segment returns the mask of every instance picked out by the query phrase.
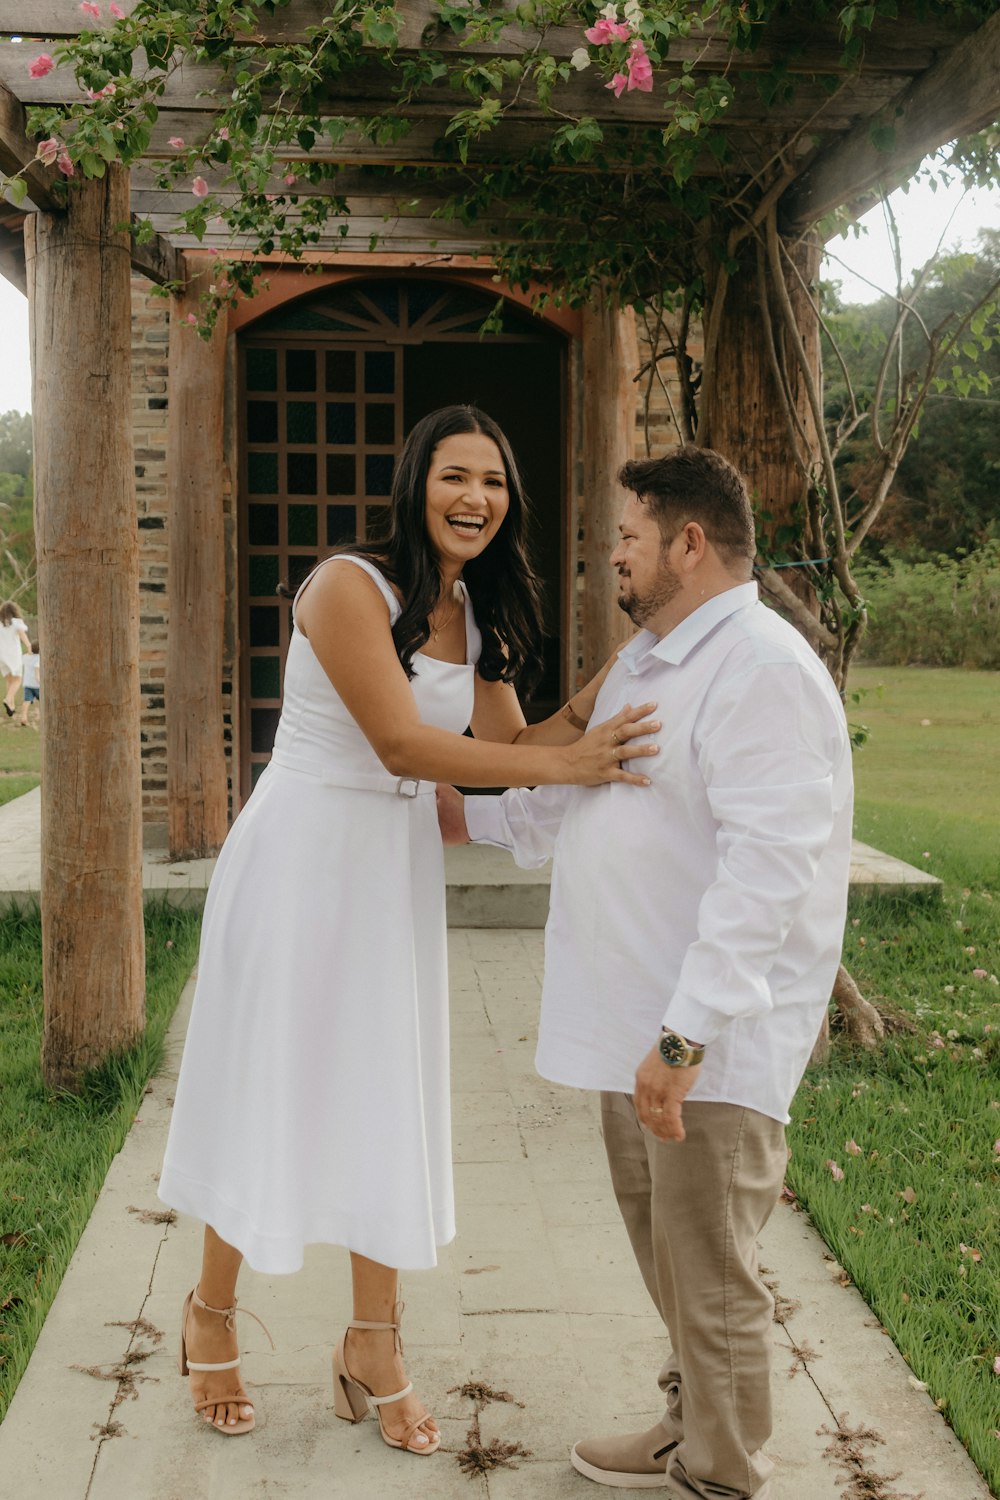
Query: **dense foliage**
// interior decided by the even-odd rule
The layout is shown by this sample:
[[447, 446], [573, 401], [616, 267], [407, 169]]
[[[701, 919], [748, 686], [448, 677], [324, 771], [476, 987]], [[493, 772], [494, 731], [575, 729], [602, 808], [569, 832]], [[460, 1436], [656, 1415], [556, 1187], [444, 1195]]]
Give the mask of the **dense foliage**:
[[869, 625], [864, 647], [866, 660], [885, 664], [975, 668], [1000, 671], [1000, 541], [994, 539], [968, 553], [953, 557], [938, 554], [911, 561], [890, 555], [857, 571], [869, 606]]
[[[887, 549], [897, 556], [917, 559], [929, 553], [955, 556], [1000, 535], [997, 495], [1000, 482], [1000, 452], [996, 439], [1000, 398], [1000, 346], [995, 319], [986, 314], [976, 322], [970, 339], [962, 339], [932, 385], [912, 441], [903, 456], [887, 500], [871, 529], [874, 556]], [[910, 319], [900, 334], [900, 361], [910, 378], [926, 362], [934, 333], [956, 324], [1000, 280], [1000, 231], [984, 230], [976, 254], [946, 254], [929, 271], [914, 300], [919, 316]], [[887, 343], [897, 320], [898, 302], [886, 295], [869, 306], [833, 306], [827, 324], [845, 359], [859, 405], [869, 411]], [[839, 451], [838, 468], [843, 483], [859, 483], [864, 494], [864, 471], [871, 452], [871, 427], [863, 422]], [[826, 411], [829, 422], [837, 422], [848, 405], [846, 373], [828, 340], [824, 353]]]

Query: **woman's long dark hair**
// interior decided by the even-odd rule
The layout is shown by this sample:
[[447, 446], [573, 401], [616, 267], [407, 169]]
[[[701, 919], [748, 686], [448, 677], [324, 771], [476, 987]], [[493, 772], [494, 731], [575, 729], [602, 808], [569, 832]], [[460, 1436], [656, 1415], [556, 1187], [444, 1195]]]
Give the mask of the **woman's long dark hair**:
[[539, 582], [527, 558], [525, 542], [528, 519], [528, 503], [511, 448], [503, 432], [489, 416], [472, 406], [456, 405], [436, 410], [420, 420], [409, 433], [394, 472], [390, 526], [386, 536], [337, 549], [371, 559], [402, 594], [402, 611], [391, 631], [406, 676], [413, 677], [412, 658], [430, 637], [429, 617], [439, 599], [441, 582], [437, 559], [429, 541], [426, 522], [426, 484], [433, 453], [441, 441], [456, 434], [479, 433], [492, 440], [500, 451], [506, 473], [509, 502], [507, 516], [483, 552], [464, 566], [463, 573], [484, 643], [477, 670], [485, 680], [517, 681], [527, 692], [540, 675], [542, 626]]

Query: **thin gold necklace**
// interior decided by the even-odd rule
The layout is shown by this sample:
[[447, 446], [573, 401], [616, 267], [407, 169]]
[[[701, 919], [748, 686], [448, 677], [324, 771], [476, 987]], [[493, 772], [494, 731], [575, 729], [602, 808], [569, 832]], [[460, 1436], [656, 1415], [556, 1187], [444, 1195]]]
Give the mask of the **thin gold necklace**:
[[452, 606], [450, 611], [444, 620], [437, 624], [434, 623], [433, 617], [430, 617], [428, 621], [431, 629], [431, 636], [432, 640], [436, 641], [441, 633], [451, 622], [457, 612], [459, 602], [452, 593]]

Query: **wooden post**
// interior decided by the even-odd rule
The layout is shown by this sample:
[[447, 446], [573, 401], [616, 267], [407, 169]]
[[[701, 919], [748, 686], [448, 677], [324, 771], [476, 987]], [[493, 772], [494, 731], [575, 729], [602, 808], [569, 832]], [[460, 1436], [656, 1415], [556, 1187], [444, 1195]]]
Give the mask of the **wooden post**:
[[[758, 508], [770, 514], [772, 520], [758, 527], [762, 539], [772, 536], [778, 527], [791, 521], [794, 507], [803, 500], [804, 482], [793, 460], [793, 443], [768, 350], [771, 338], [764, 321], [769, 319], [774, 329], [775, 351], [788, 376], [791, 402], [801, 431], [801, 442], [814, 460], [819, 452], [817, 434], [801, 369], [776, 316], [772, 319], [763, 303], [756, 261], [756, 247], [751, 239], [741, 250], [738, 271], [722, 284], [716, 266], [706, 265], [706, 331], [712, 327], [714, 303], [721, 294], [724, 298], [713, 334], [714, 352], [707, 354], [697, 441], [722, 453], [745, 475]], [[822, 246], [815, 235], [786, 242], [785, 283], [796, 316], [797, 330], [818, 389], [823, 389], [819, 323], [811, 299], [818, 280]]]
[[39, 630], [45, 662], [45, 707], [41, 730], [42, 824], [41, 896], [45, 1014], [42, 1054], [44, 1078], [51, 1087], [74, 1087], [85, 1070], [136, 1041], [145, 1024], [142, 876], [138, 588], [139, 563], [131, 433], [131, 301], [128, 172], [114, 164], [102, 180], [72, 184], [65, 214], [30, 214], [25, 225], [33, 380], [35, 522], [38, 564]]
[[228, 822], [222, 691], [226, 573], [223, 500], [224, 482], [224, 413], [226, 338], [224, 325], [217, 324], [209, 340], [202, 339], [187, 320], [199, 312], [199, 296], [208, 275], [188, 261], [189, 278], [184, 292], [171, 298], [168, 388], [168, 641], [165, 688], [167, 750], [168, 837], [171, 858], [205, 857], [217, 853], [226, 835]]
[[636, 388], [633, 381], [639, 362], [633, 309], [619, 309], [603, 304], [583, 309], [583, 536], [584, 587], [582, 617], [583, 681], [595, 673], [614, 649], [630, 635], [632, 626], [617, 604], [617, 591], [608, 560], [618, 541], [618, 526], [624, 494], [617, 480], [619, 468], [634, 456], [636, 412]]

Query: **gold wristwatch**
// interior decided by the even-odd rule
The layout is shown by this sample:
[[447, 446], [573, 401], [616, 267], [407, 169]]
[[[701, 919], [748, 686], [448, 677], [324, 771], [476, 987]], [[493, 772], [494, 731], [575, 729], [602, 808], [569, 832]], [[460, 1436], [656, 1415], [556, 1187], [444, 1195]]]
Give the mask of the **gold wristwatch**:
[[692, 1043], [679, 1034], [663, 1027], [659, 1041], [659, 1052], [663, 1062], [672, 1067], [693, 1067], [701, 1064], [705, 1055], [705, 1046]]

